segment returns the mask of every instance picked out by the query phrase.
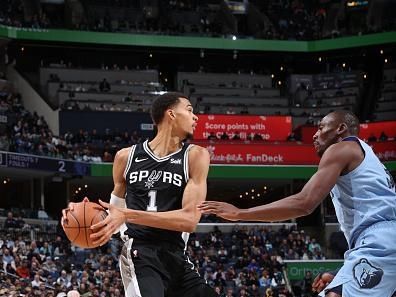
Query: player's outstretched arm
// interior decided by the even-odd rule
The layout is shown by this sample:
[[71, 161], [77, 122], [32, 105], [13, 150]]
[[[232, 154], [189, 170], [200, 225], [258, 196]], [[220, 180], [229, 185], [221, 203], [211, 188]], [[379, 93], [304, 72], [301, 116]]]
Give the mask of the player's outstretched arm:
[[201, 203], [198, 208], [202, 213], [211, 214], [215, 214], [223, 218], [230, 220], [264, 221], [269, 222], [287, 220], [310, 214], [328, 194], [337, 181], [337, 179], [348, 163], [351, 158], [351, 153], [345, 145], [335, 144], [328, 149], [323, 156], [319, 164], [318, 170], [311, 178], [304, 187], [301, 192], [269, 204], [247, 209], [240, 209], [227, 203], [214, 201], [206, 201]]

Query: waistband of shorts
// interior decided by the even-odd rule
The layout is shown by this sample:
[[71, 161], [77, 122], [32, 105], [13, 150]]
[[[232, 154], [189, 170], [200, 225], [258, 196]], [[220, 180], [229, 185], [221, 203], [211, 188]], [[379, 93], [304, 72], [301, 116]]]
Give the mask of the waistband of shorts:
[[396, 220], [392, 221], [384, 221], [378, 222], [374, 224], [371, 225], [361, 232], [361, 234], [364, 234], [369, 231], [375, 229], [388, 227], [392, 227], [396, 228]]
[[132, 246], [137, 245], [143, 245], [152, 248], [165, 248], [174, 250], [178, 250], [183, 251], [184, 249], [184, 247], [177, 243], [172, 242], [168, 241], [153, 240], [149, 240], [136, 238], [129, 238], [129, 240], [127, 242], [130, 240], [132, 240]]
[[372, 230], [383, 228], [387, 228], [391, 227], [396, 229], [396, 220], [394, 221], [383, 221], [377, 222], [371, 225], [364, 229], [361, 233], [356, 236], [352, 246], [353, 247], [358, 240], [360, 238], [365, 235], [369, 232], [374, 231]]

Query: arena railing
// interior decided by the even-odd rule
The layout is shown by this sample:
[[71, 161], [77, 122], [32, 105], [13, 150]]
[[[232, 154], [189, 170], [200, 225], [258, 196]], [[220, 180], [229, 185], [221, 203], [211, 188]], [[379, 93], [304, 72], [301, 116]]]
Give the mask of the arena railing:
[[[48, 240], [55, 240], [57, 232], [58, 221], [52, 220], [45, 220], [24, 218], [25, 224], [22, 228], [4, 228], [4, 227], [0, 229], [0, 238], [7, 238], [8, 234], [12, 238], [18, 238], [18, 236], [22, 236], [22, 238], [30, 240], [35, 240], [39, 239]], [[0, 217], [0, 226], [4, 226], [5, 217]]]
[[74, 43], [103, 44], [160, 47], [189, 48], [202, 49], [202, 45], [205, 45], [205, 49], [241, 50], [260, 51], [289, 52], [305, 52], [312, 53], [316, 52], [376, 45], [394, 43], [396, 31], [370, 34], [365, 35], [310, 41], [261, 40], [253, 39], [232, 38], [232, 36], [228, 38], [198, 37], [188, 37], [164, 35], [111, 33], [111, 39], [108, 33], [68, 30], [20, 28], [2, 25], [0, 25], [0, 37], [18, 40], [44, 41]]

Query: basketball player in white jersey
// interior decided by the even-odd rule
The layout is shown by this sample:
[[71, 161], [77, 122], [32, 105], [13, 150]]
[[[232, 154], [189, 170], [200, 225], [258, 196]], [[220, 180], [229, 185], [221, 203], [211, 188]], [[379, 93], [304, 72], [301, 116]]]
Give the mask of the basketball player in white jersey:
[[109, 214], [106, 219], [92, 227], [95, 232], [91, 237], [98, 244], [103, 245], [126, 223], [122, 233], [128, 238], [123, 247], [120, 259], [120, 268], [126, 297], [215, 297], [215, 293], [195, 269], [185, 252], [189, 234], [194, 231], [202, 215], [195, 206], [205, 200], [207, 191], [207, 177], [210, 159], [208, 151], [200, 146], [187, 144], [183, 141], [192, 135], [198, 119], [188, 98], [184, 94], [168, 92], [158, 97], [152, 104], [151, 115], [158, 132], [154, 139], [120, 150], [116, 155], [113, 166], [114, 189], [111, 195], [110, 203], [100, 202], [103, 206], [109, 209]]
[[359, 122], [355, 115], [347, 111], [337, 111], [329, 114], [322, 119], [319, 125], [318, 130], [313, 137], [315, 149], [321, 158], [318, 169], [300, 192], [272, 203], [248, 209], [239, 209], [228, 203], [209, 201], [201, 203], [198, 207], [203, 213], [215, 214], [223, 218], [234, 221], [241, 220], [265, 221], [269, 222], [292, 219], [310, 214], [326, 197], [330, 192], [335, 208], [337, 217], [348, 243], [349, 249], [345, 254], [344, 266], [335, 274], [325, 274], [314, 282], [313, 290], [320, 290], [327, 286], [321, 295], [328, 297], [361, 297], [365, 296], [376, 297], [390, 297], [396, 290], [396, 202], [395, 185], [392, 177], [374, 153], [370, 146], [358, 138], [359, 128]]

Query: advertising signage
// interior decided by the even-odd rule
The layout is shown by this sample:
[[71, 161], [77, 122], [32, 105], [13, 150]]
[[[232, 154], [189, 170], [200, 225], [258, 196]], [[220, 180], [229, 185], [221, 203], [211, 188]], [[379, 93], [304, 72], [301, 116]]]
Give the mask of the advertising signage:
[[[224, 142], [198, 142], [198, 144], [208, 149], [211, 157], [211, 164], [260, 165], [317, 165], [319, 162], [319, 158], [316, 154], [313, 145], [292, 143], [287, 142], [275, 144], [269, 144], [253, 142], [249, 143], [242, 142], [238, 143], [236, 142], [230, 143]], [[396, 141], [389, 141], [387, 142], [381, 142], [370, 144], [378, 158], [384, 162], [396, 160]]]
[[[380, 122], [366, 123], [360, 124], [360, 128], [359, 137], [363, 140], [367, 141], [370, 136], [375, 136], [378, 140], [383, 131], [390, 139], [395, 139], [396, 135], [396, 121], [382, 121]], [[313, 141], [312, 137], [317, 132], [317, 126], [302, 126], [298, 129], [300, 129], [301, 138], [304, 143], [312, 143]]]
[[199, 115], [196, 129], [194, 133], [194, 139], [200, 140], [204, 139], [208, 139], [209, 135], [214, 134], [219, 140], [224, 132], [227, 134], [228, 138], [232, 139], [236, 134], [239, 135], [240, 139], [244, 140], [257, 134], [264, 140], [271, 141], [285, 141], [292, 130], [292, 118], [289, 116], [273, 116], [233, 115], [205, 115]]
[[289, 280], [294, 281], [302, 281], [304, 278], [307, 271], [311, 272], [314, 276], [324, 272], [337, 269], [341, 267], [343, 263], [343, 260], [284, 260], [287, 268], [287, 272]]
[[242, 144], [213, 143], [209, 143], [203, 146], [209, 150], [211, 158], [211, 164], [238, 164], [261, 165], [316, 165], [319, 163], [319, 159], [316, 154], [313, 146], [309, 145], [281, 144]]
[[366, 123], [360, 124], [360, 130], [359, 137], [362, 139], [366, 140], [372, 135], [373, 135], [378, 139], [383, 131], [388, 137], [395, 138], [396, 136], [396, 121], [384, 121], [380, 122]]

